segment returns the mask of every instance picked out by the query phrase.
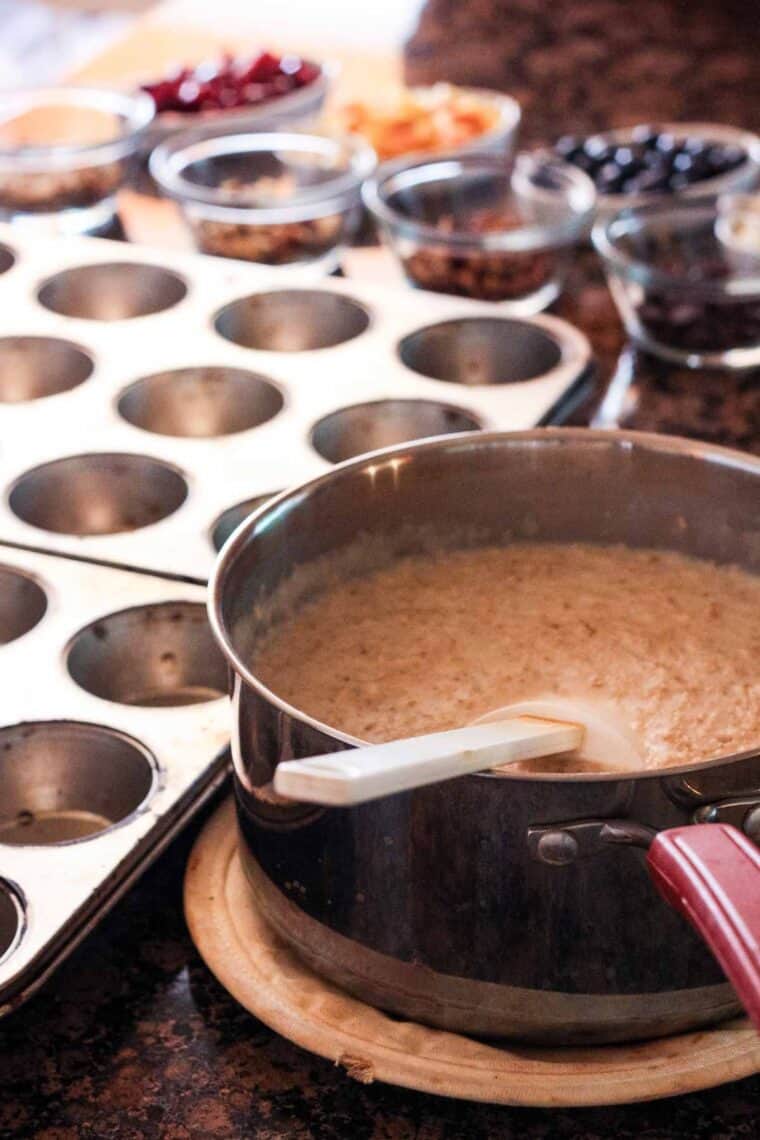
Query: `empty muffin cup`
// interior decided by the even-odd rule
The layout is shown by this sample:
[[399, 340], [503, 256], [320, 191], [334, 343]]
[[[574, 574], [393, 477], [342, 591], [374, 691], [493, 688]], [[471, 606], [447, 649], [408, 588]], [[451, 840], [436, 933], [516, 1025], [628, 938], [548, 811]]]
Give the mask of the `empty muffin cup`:
[[85, 690], [102, 699], [123, 704], [147, 707], [170, 707], [191, 705], [217, 699], [227, 694], [227, 672], [224, 660], [213, 639], [203, 604], [178, 601], [135, 607], [105, 616], [77, 633], [68, 647], [67, 664], [70, 675]]
[[403, 338], [398, 347], [399, 358], [406, 366], [419, 374], [437, 380], [467, 385], [493, 385], [523, 382], [545, 375], [559, 365], [562, 359], [562, 346], [556, 337], [545, 328], [527, 320], [504, 318], [475, 317], [449, 320], [421, 328]]
[[187, 295], [187, 286], [180, 276], [162, 267], [131, 262], [111, 262], [75, 267], [56, 274], [43, 283], [38, 292], [38, 299], [45, 308], [67, 317], [104, 321], [116, 321], [140, 317], [161, 312], [178, 304]]
[[350, 406], [331, 413], [316, 423], [311, 434], [311, 442], [317, 452], [330, 463], [338, 463], [370, 451], [423, 438], [458, 432], [478, 431], [483, 425], [475, 416], [461, 408], [433, 401], [412, 399], [388, 399]]
[[14, 568], [0, 565], [0, 645], [6, 644], [17, 639], [35, 627], [42, 619], [47, 609], [47, 598], [44, 590], [34, 578]]
[[130, 531], [155, 523], [171, 514], [183, 504], [188, 492], [186, 481], [176, 468], [147, 456], [127, 453], [93, 453], [63, 458], [31, 469], [17, 479], [11, 490], [9, 498], [11, 509], [19, 518], [33, 526], [56, 533], [75, 535], [102, 535]]
[[135, 740], [110, 728], [85, 723], [65, 721], [41, 721], [0, 728], [0, 844], [27, 845], [48, 845], [86, 838], [101, 832], [131, 816], [149, 797], [155, 784], [157, 767], [150, 753]]
[[27, 336], [13, 336], [0, 338], [0, 403], [15, 403], [33, 400], [69, 391], [85, 381], [92, 374], [94, 366], [91, 357], [79, 347], [65, 340], [49, 337]]
[[24, 912], [21, 900], [14, 889], [5, 880], [0, 880], [0, 963], [14, 949], [20, 939], [23, 929]]
[[357, 337], [370, 325], [370, 314], [360, 303], [348, 297], [327, 291], [293, 289], [254, 294], [232, 302], [218, 312], [214, 321], [215, 330], [226, 339], [247, 348], [284, 352], [295, 352], [333, 347]]
[[272, 419], [283, 407], [283, 396], [276, 386], [265, 378], [241, 369], [209, 366], [184, 368], [155, 374], [139, 380], [126, 389], [118, 399], [118, 410], [122, 417], [135, 426], [150, 432], [170, 436], [207, 438], [227, 435], [251, 429]]
[[233, 532], [252, 512], [279, 492], [272, 493], [253, 497], [236, 504], [227, 509], [218, 516], [212, 527], [211, 537], [214, 549], [218, 552]]

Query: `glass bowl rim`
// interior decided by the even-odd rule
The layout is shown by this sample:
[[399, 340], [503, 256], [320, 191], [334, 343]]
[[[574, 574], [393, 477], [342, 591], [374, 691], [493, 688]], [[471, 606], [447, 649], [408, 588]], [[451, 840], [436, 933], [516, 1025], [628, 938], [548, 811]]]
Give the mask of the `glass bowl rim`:
[[116, 138], [90, 143], [53, 143], [37, 145], [0, 146], [0, 166], [13, 171], [45, 172], [88, 163], [99, 165], [124, 157], [135, 149], [138, 137], [154, 118], [155, 108], [152, 98], [141, 92], [128, 92], [96, 87], [62, 87], [48, 86], [31, 88], [0, 93], [0, 123], [5, 112], [18, 113], [48, 106], [66, 106], [79, 107], [114, 115], [123, 121], [121, 133]]
[[[596, 192], [592, 180], [584, 173], [545, 149], [519, 152], [511, 163], [486, 155], [432, 156], [425, 159], [401, 160], [383, 164], [365, 183], [363, 189], [364, 204], [373, 216], [388, 229], [418, 241], [466, 252], [523, 252], [568, 244], [577, 239], [592, 220], [596, 204]], [[527, 190], [531, 175], [543, 165], [558, 168], [567, 187], [576, 189], [587, 196], [584, 208], [575, 210], [565, 197], [569, 216], [555, 223], [531, 223], [502, 231], [493, 231], [482, 234], [464, 230], [446, 234], [434, 225], [417, 221], [389, 204], [388, 196], [398, 190], [429, 182], [451, 180], [467, 173], [479, 173], [512, 180]]]
[[751, 298], [760, 294], [760, 256], [757, 262], [757, 273], [743, 274], [734, 269], [725, 278], [697, 280], [689, 280], [682, 274], [671, 273], [653, 266], [640, 258], [628, 254], [620, 247], [620, 238], [629, 235], [636, 224], [638, 232], [644, 232], [648, 224], [665, 215], [713, 217], [716, 223], [720, 217], [717, 198], [713, 195], [682, 201], [661, 201], [643, 206], [626, 207], [610, 216], [600, 218], [593, 227], [591, 235], [592, 243], [607, 269], [618, 276], [647, 288], [657, 286], [672, 291], [688, 290], [699, 297], [725, 300]]
[[[228, 130], [200, 131], [191, 129], [175, 135], [154, 149], [149, 160], [150, 173], [164, 193], [182, 205], [186, 203], [224, 219], [252, 224], [276, 224], [302, 221], [343, 211], [376, 164], [375, 151], [358, 136], [340, 136], [317, 132], [274, 128], [267, 131], [233, 129]], [[246, 201], [239, 192], [202, 186], [187, 179], [183, 171], [194, 162], [239, 153], [285, 149], [327, 153], [329, 147], [345, 149], [349, 166], [315, 187], [302, 191], [280, 205], [259, 205]]]

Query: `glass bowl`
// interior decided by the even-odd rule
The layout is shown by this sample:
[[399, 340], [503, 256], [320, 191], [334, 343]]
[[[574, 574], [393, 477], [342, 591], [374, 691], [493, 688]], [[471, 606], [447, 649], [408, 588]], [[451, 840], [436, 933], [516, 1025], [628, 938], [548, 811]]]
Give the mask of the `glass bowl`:
[[692, 367], [748, 368], [760, 365], [760, 258], [741, 267], [717, 235], [721, 215], [715, 198], [657, 204], [623, 210], [611, 218], [598, 221], [592, 233], [593, 244], [604, 261], [608, 282], [628, 334], [636, 342], [659, 357]]
[[201, 252], [284, 267], [309, 267], [327, 274], [338, 265], [341, 252], [361, 218], [360, 184], [375, 166], [374, 152], [361, 141], [293, 131], [200, 134], [190, 131], [172, 138], [154, 151], [150, 159], [150, 172], [163, 193], [177, 202]]
[[595, 207], [595, 190], [588, 176], [547, 153], [520, 153], [512, 166], [484, 155], [383, 166], [364, 186], [364, 202], [378, 224], [388, 246], [397, 256], [409, 281], [419, 288], [503, 303], [504, 310], [519, 315], [534, 314], [549, 305], [560, 294], [572, 246], [587, 233]]
[[91, 233], [106, 228], [116, 212], [116, 192], [126, 181], [142, 135], [154, 116], [153, 101], [146, 95], [75, 87], [35, 89], [0, 95], [0, 220], [27, 224], [50, 233]]

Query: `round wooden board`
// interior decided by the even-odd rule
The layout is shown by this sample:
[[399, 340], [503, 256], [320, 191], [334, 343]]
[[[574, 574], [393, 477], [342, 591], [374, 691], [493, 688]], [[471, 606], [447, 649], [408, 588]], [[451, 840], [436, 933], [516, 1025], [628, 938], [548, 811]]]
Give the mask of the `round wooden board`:
[[562, 1107], [620, 1104], [682, 1094], [752, 1075], [760, 1070], [760, 1037], [744, 1018], [712, 1029], [646, 1043], [582, 1048], [540, 1048], [508, 1044], [498, 1047], [413, 1023], [394, 1020], [338, 990], [309, 970], [267, 925], [257, 911], [237, 853], [237, 834], [232, 801], [221, 806], [198, 838], [188, 864], [185, 881], [185, 911], [192, 938], [211, 971], [238, 1002], [268, 1026], [301, 1047], [342, 1065], [351, 1077], [366, 1082], [378, 1080], [424, 1092], [483, 1102], [523, 1106]]

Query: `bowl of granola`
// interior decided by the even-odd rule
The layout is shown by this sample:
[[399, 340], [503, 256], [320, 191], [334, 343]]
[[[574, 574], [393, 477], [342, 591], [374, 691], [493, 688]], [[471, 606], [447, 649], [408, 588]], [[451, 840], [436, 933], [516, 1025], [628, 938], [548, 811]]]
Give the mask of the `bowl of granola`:
[[361, 218], [361, 184], [374, 168], [374, 151], [360, 140], [286, 130], [255, 132], [184, 132], [159, 146], [150, 157], [150, 172], [163, 194], [177, 202], [200, 252], [258, 262], [271, 266], [309, 268], [326, 274], [338, 265], [342, 248], [349, 241]]

